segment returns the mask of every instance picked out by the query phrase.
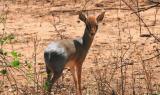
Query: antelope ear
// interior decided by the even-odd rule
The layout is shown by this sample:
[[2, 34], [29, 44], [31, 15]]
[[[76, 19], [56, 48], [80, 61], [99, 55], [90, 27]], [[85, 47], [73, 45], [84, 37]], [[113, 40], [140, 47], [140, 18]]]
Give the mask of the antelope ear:
[[100, 15], [99, 14], [97, 18], [96, 18], [98, 23], [102, 21], [104, 17], [105, 13], [106, 12], [102, 12]]
[[87, 18], [86, 17], [80, 10], [79, 15], [79, 19], [85, 23]]

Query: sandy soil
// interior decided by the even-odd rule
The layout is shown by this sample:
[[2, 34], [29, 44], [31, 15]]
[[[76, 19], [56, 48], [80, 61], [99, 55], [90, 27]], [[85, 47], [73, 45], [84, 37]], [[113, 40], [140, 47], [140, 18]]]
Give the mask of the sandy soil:
[[[160, 44], [152, 37], [147, 38], [145, 37], [140, 37], [140, 32], [139, 21], [138, 17], [133, 14], [127, 7], [122, 4], [122, 8], [127, 10], [118, 10], [119, 6], [119, 2], [114, 2], [107, 0], [97, 0], [99, 1], [89, 3], [86, 8], [88, 10], [96, 9], [97, 10], [85, 12], [89, 15], [97, 15], [105, 9], [106, 13], [103, 21], [100, 25], [91, 48], [88, 54], [83, 66], [82, 77], [82, 90], [85, 95], [109, 95], [105, 93], [111, 93], [112, 87], [117, 93], [121, 93], [121, 70], [120, 65], [126, 65], [122, 68], [123, 72], [125, 81], [125, 95], [133, 95], [133, 87], [135, 87], [136, 95], [141, 95], [147, 92], [147, 87], [150, 83], [153, 93], [158, 93], [160, 90], [160, 80], [159, 76], [160, 70], [160, 62], [158, 58], [151, 59], [142, 63], [140, 58], [145, 59], [152, 57], [157, 54], [156, 49], [160, 49]], [[31, 2], [27, 5], [25, 2], [20, 4], [9, 2], [0, 2], [0, 10], [8, 10], [7, 20], [5, 26], [5, 32], [15, 34], [16, 39], [12, 42], [3, 46], [7, 51], [15, 50], [22, 54], [21, 60], [23, 65], [25, 60], [29, 61], [30, 63], [34, 63], [34, 40], [37, 36], [37, 72], [41, 74], [42, 80], [46, 77], [45, 72], [45, 67], [43, 58], [43, 54], [44, 50], [50, 42], [61, 39], [57, 31], [59, 31], [65, 39], [70, 38], [70, 39], [80, 37], [83, 35], [84, 28], [84, 23], [78, 19], [78, 14], [73, 11], [81, 10], [82, 6], [80, 2], [80, 4], [68, 3], [60, 1], [55, 3], [55, 7], [49, 3], [35, 2]], [[160, 12], [157, 13], [156, 23], [157, 24], [153, 25], [155, 19], [155, 15], [156, 9], [154, 8], [141, 13], [141, 16], [146, 24], [149, 25], [149, 29], [158, 37], [160, 33]], [[73, 80], [70, 73], [66, 69], [64, 72], [64, 80], [63, 78], [58, 81], [59, 85], [65, 85], [62, 87], [56, 87], [62, 89], [57, 91], [56, 95], [73, 95], [74, 90]], [[19, 78], [19, 83], [26, 85], [22, 78], [17, 76], [22, 74], [20, 73], [15, 74], [17, 81]], [[142, 34], [147, 34], [148, 32], [146, 28], [141, 22], [142, 26]], [[147, 86], [146, 76], [150, 76], [150, 82]], [[145, 6], [149, 4], [143, 1], [140, 5]], [[0, 23], [0, 29], [1, 31], [4, 27], [2, 23]], [[100, 5], [100, 7], [95, 7], [96, 3]], [[3, 9], [4, 3], [8, 6]], [[2, 94], [7, 95], [7, 93], [2, 91]], [[121, 62], [120, 59], [123, 55], [123, 59]], [[146, 69], [148, 73], [144, 73]], [[0, 79], [3, 79], [1, 75]], [[102, 90], [98, 90], [99, 87]], [[1, 36], [3, 32], [2, 30]], [[102, 83], [100, 87], [100, 83]], [[111, 87], [107, 86], [110, 85]]]

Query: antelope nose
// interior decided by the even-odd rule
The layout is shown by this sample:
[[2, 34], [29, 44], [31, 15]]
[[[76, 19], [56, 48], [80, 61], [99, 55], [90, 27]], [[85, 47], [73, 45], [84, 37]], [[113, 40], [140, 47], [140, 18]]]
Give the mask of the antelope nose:
[[92, 37], [95, 33], [91, 32]]

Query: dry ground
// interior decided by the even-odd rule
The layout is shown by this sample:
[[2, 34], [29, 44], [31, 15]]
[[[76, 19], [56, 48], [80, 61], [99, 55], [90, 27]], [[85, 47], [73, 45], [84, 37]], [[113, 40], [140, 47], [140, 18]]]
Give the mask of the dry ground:
[[[86, 6], [86, 8], [88, 15], [98, 15], [104, 8], [106, 12], [103, 22], [99, 25], [99, 29], [95, 37], [95, 39], [83, 66], [82, 77], [82, 90], [84, 95], [110, 95], [110, 93], [114, 92], [119, 95], [122, 95], [122, 91], [126, 95], [143, 95], [147, 93], [155, 93], [155, 95], [160, 95], [160, 61], [159, 57], [151, 58], [160, 53], [160, 44], [152, 37], [140, 37], [140, 26], [138, 17], [134, 14], [131, 14], [132, 12], [123, 2], [121, 6], [122, 10], [120, 10], [120, 2], [112, 0], [91, 0]], [[17, 52], [21, 53], [21, 65], [20, 70], [10, 69], [12, 68], [8, 67], [14, 76], [8, 75], [0, 75], [0, 79], [1, 83], [0, 92], [1, 95], [16, 95], [17, 93], [15, 87], [16, 83], [19, 89], [18, 94], [21, 95], [33, 95], [36, 93], [44, 93], [41, 90], [43, 86], [46, 75], [45, 72], [45, 67], [43, 57], [43, 52], [48, 43], [63, 38], [63, 39], [81, 37], [83, 34], [84, 28], [84, 23], [79, 20], [77, 12], [83, 8], [84, 2], [75, 3], [73, 2], [69, 2], [66, 0], [61, 0], [53, 3], [49, 2], [36, 1], [26, 0], [23, 2], [18, 1], [14, 2], [9, 1], [0, 1], [0, 10], [1, 14], [7, 11], [7, 16], [6, 23], [0, 23], [0, 34], [3, 35], [6, 33], [15, 35], [16, 38], [11, 42], [2, 46], [2, 48], [8, 51], [16, 50]], [[53, 91], [55, 95], [74, 95], [74, 85], [72, 77], [68, 70], [65, 70], [63, 76], [54, 86]], [[141, 16], [146, 24], [149, 25], [149, 29], [157, 36], [159, 37], [160, 32], [160, 13], [158, 10], [156, 18], [156, 24], [155, 19], [156, 8], [153, 8], [146, 11], [141, 12]], [[36, 76], [38, 76], [37, 80], [40, 87], [36, 91], [34, 90], [35, 86], [33, 80], [35, 76], [34, 69], [34, 64], [36, 61]], [[142, 27], [141, 30], [142, 34], [147, 34], [148, 30], [145, 28], [143, 23], [141, 23]], [[141, 0], [140, 6], [149, 6], [150, 3]], [[34, 42], [36, 42], [36, 58], [35, 55], [35, 49]], [[27, 68], [30, 62], [31, 68]], [[0, 69], [1, 71], [3, 67], [1, 65]], [[130, 1], [129, 3], [133, 5]]]

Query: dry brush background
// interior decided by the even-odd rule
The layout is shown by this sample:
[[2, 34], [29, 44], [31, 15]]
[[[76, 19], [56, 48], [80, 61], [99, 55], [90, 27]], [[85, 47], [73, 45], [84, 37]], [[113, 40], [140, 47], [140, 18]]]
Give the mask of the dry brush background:
[[[106, 12], [103, 22], [100, 24], [99, 29], [88, 55], [83, 65], [82, 78], [82, 89], [83, 95], [160, 95], [160, 14], [159, 10], [160, 4], [160, 0], [0, 0], [0, 76], [0, 95], [44, 95], [45, 91], [45, 81], [46, 75], [45, 70], [45, 66], [43, 58], [43, 52], [47, 44], [55, 40], [72, 38], [81, 37], [84, 30], [84, 23], [78, 19], [78, 11], [83, 10], [88, 15], [96, 15], [105, 10]], [[62, 76], [54, 86], [52, 92], [53, 95], [75, 95], [74, 83], [70, 72], [66, 69]]]

